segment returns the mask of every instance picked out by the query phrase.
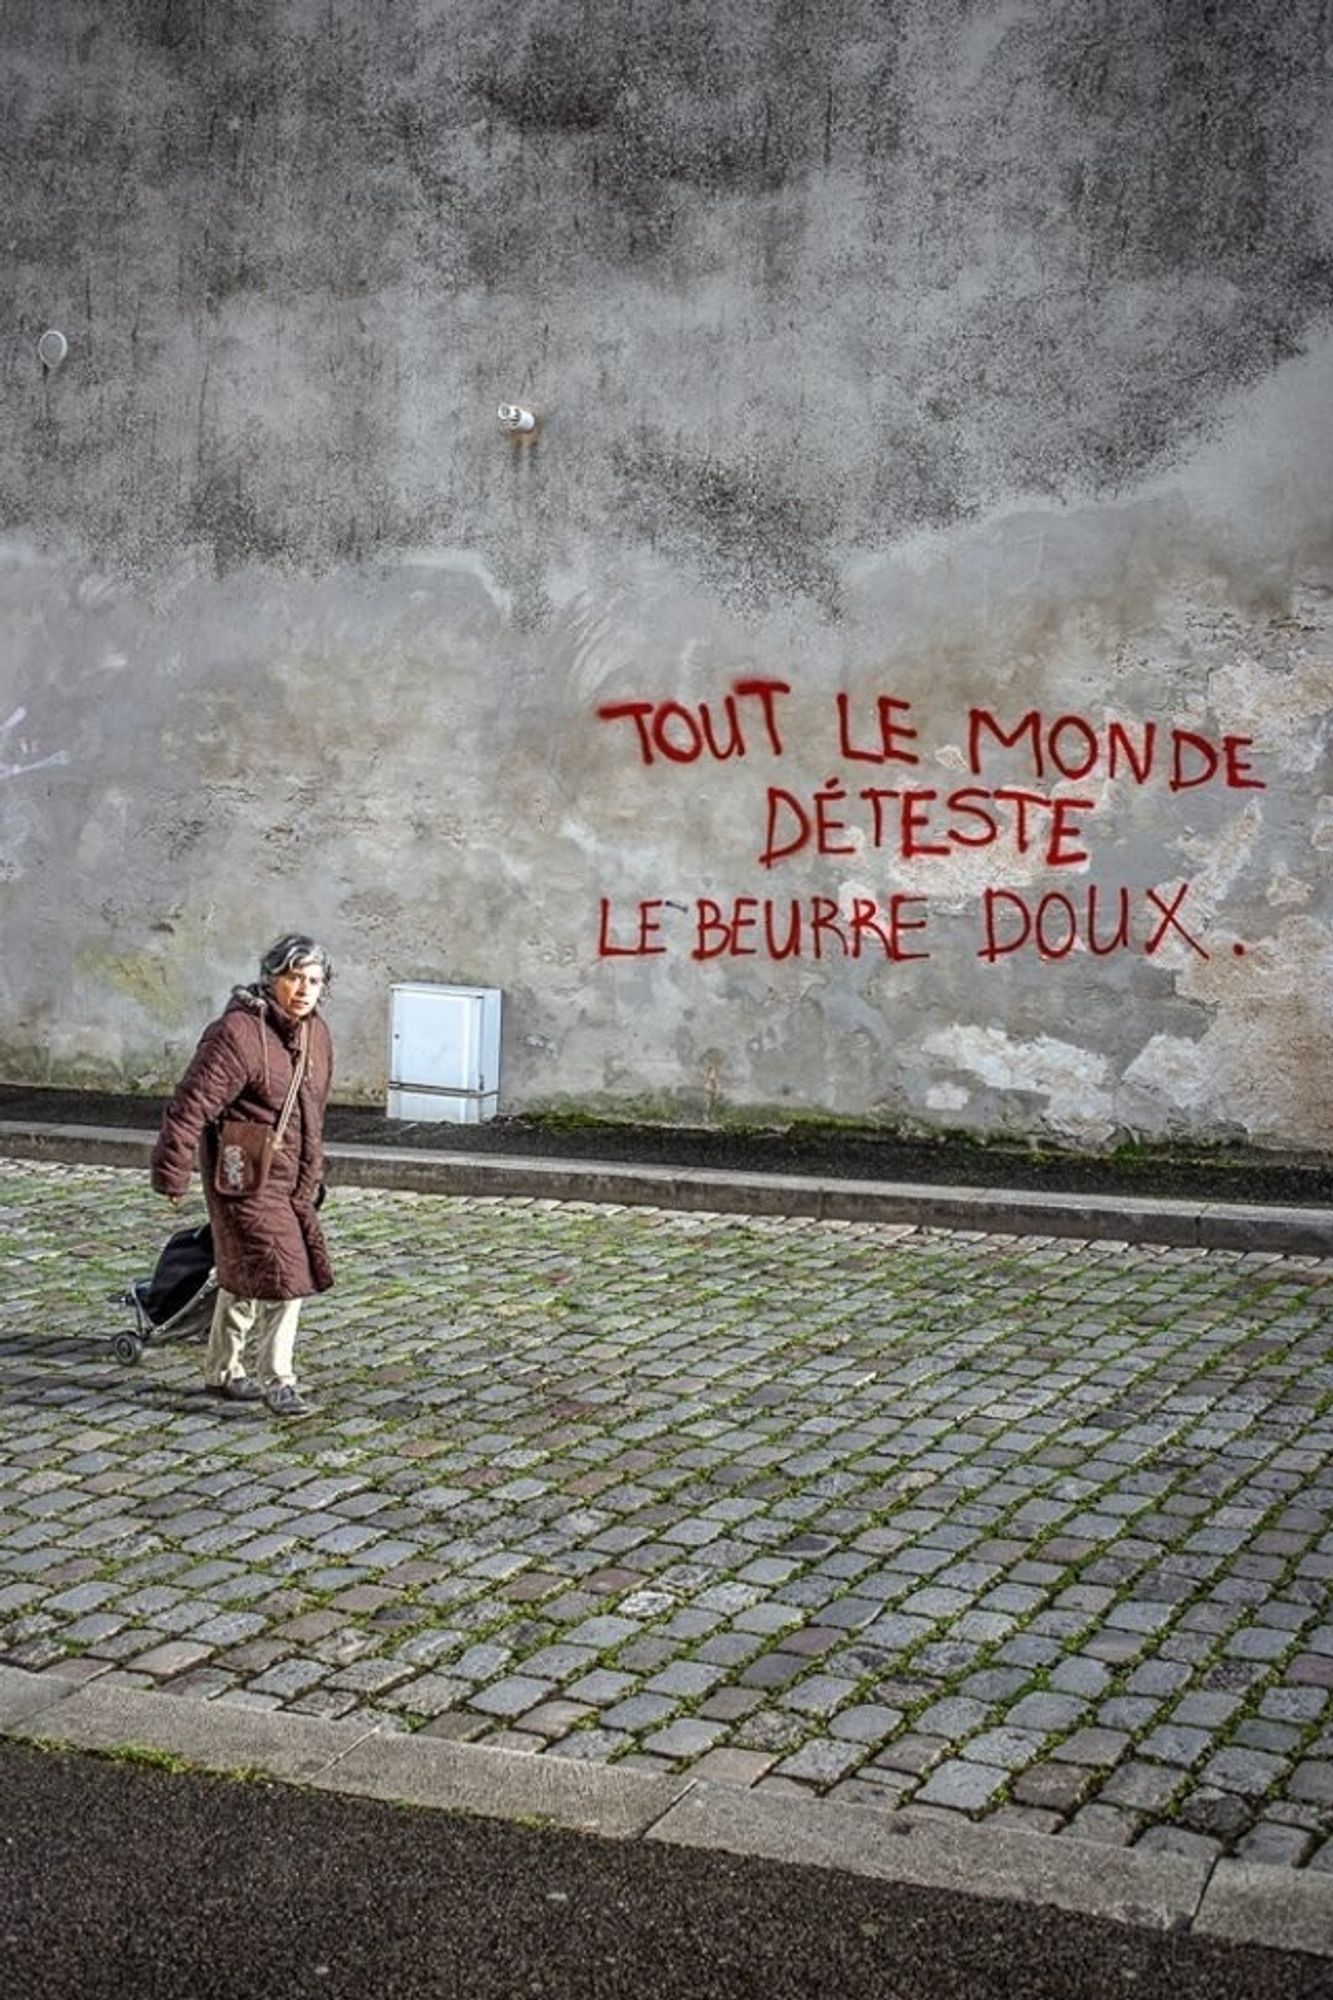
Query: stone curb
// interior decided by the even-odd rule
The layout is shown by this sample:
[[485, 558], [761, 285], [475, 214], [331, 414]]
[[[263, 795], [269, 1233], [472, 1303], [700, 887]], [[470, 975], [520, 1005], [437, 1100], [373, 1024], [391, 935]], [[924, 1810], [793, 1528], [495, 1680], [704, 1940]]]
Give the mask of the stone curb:
[[1192, 1928], [1199, 1934], [1234, 1942], [1297, 1950], [1333, 1959], [1333, 1900], [1327, 1878], [1230, 1859], [1217, 1861]]
[[[1030, 1234], [1317, 1257], [1333, 1255], [1333, 1214], [1321, 1209], [850, 1180], [562, 1160], [332, 1144], [325, 1151], [332, 1184], [461, 1196], [500, 1196], [933, 1227], [997, 1234]], [[145, 1169], [154, 1134], [125, 1128], [0, 1121], [0, 1157]]]
[[[1203, 1898], [1211, 1864], [1205, 1860], [1135, 1852], [1065, 1837], [1058, 1841], [1038, 1834], [948, 1822], [907, 1810], [892, 1812], [825, 1801], [805, 1802], [701, 1783], [651, 1833], [650, 1838], [675, 1844], [841, 1870], [905, 1884], [1008, 1901], [1044, 1905], [1164, 1932], [1188, 1930]], [[1333, 1888], [1326, 1907], [1333, 1917]]]
[[63, 1684], [58, 1676], [0, 1666], [0, 1736], [103, 1754], [156, 1750], [204, 1771], [239, 1773], [437, 1810], [541, 1822], [614, 1839], [645, 1838], [674, 1845], [840, 1870], [894, 1883], [1064, 1910], [1151, 1929], [1304, 1952], [1333, 1959], [1333, 1877], [1223, 1860], [1217, 1863], [948, 1822], [929, 1815], [764, 1796], [692, 1779], [657, 1776], [409, 1735], [379, 1733], [355, 1721], [283, 1715], [143, 1692]]

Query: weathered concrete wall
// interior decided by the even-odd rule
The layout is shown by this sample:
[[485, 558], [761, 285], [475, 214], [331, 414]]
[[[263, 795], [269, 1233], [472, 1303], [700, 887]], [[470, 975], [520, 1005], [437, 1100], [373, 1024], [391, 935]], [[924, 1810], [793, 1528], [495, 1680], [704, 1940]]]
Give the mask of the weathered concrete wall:
[[[0, 1070], [11, 1077], [156, 1086], [275, 929], [313, 927], [342, 961], [334, 1011], [344, 1091], [379, 1093], [390, 979], [477, 980], [506, 990], [504, 1103], [782, 1107], [1105, 1142], [1129, 1131], [1326, 1146], [1332, 1109], [1333, 157], [1329, 7], [1112, 0], [708, 0], [305, 0], [0, 0], [7, 191], [0, 459]], [[692, 757], [706, 701], [719, 751], [732, 747], [724, 697], [754, 680], [788, 688], [735, 701], [745, 755]], [[504, 437], [494, 410], [511, 398], [539, 411], [535, 442]], [[55, 370], [35, 354], [47, 326], [70, 342]]]

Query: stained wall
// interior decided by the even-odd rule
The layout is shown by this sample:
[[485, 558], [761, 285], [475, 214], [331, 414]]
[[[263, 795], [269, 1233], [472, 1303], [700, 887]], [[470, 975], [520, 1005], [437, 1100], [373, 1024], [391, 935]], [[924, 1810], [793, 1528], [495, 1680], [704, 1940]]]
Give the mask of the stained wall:
[[[1085, 0], [789, 0], [413, 0], [378, 8], [340, 0], [61, 0], [40, 10], [2, 0], [7, 322], [0, 350], [0, 1073], [14, 1079], [155, 1088], [273, 932], [297, 926], [327, 937], [341, 966], [333, 1011], [344, 1095], [383, 1090], [388, 984], [404, 977], [497, 985], [505, 991], [504, 1103], [715, 1115], [762, 1107], [1101, 1143], [1139, 1133], [1324, 1148], [1331, 1125], [1333, 595], [1333, 70], [1328, 7]], [[501, 400], [537, 412], [530, 439], [500, 431]], [[54, 369], [36, 355], [48, 327], [69, 341]]]

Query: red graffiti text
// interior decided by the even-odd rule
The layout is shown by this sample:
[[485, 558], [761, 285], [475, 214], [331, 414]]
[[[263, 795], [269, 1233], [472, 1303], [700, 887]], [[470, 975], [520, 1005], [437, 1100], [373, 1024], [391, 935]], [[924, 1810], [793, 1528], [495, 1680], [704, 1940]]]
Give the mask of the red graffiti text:
[[1266, 789], [1264, 781], [1252, 775], [1249, 760], [1253, 739], [1228, 733], [1217, 741], [1193, 730], [1161, 727], [1152, 721], [1131, 725], [1113, 719], [1098, 727], [1078, 714], [1066, 714], [1049, 721], [1036, 709], [1027, 712], [1009, 729], [989, 709], [974, 707], [968, 713], [968, 765], [974, 775], [982, 774], [991, 749], [1019, 750], [1029, 761], [1038, 780], [1050, 773], [1077, 782], [1095, 775], [1144, 785], [1155, 776], [1164, 778], [1171, 793], [1194, 789], [1219, 778], [1228, 789]]
[[659, 759], [686, 765], [706, 757], [720, 762], [747, 756], [754, 740], [765, 741], [773, 757], [782, 757], [784, 749], [778, 713], [778, 700], [791, 692], [789, 684], [780, 680], [737, 680], [722, 703], [720, 719], [707, 701], [690, 706], [675, 700], [657, 702], [642, 700], [605, 704], [596, 710], [602, 721], [628, 720], [635, 726], [641, 763], [651, 766]]
[[1021, 856], [1035, 850], [1047, 868], [1076, 867], [1090, 860], [1079, 816], [1096, 808], [1093, 799], [1047, 795], [1015, 788], [962, 787], [942, 796], [935, 788], [863, 788], [854, 795], [856, 826], [846, 814], [854, 799], [838, 779], [833, 779], [804, 800], [786, 788], [768, 787], [765, 841], [757, 859], [766, 869], [803, 852], [844, 857], [867, 849], [888, 850], [903, 861], [951, 856], [960, 848], [984, 848], [1008, 835]]
[[1178, 940], [1205, 961], [1211, 954], [1181, 919], [1180, 912], [1190, 891], [1187, 883], [1164, 895], [1152, 887], [1142, 890], [1144, 926], [1134, 926], [1134, 894], [1127, 886], [1105, 891], [1091, 884], [1076, 897], [1056, 891], [1030, 895], [1006, 888], [988, 888], [983, 895], [981, 913], [983, 943], [977, 955], [988, 964], [1026, 950], [1045, 960], [1061, 960], [1080, 948], [1095, 957], [1106, 957], [1118, 952], [1138, 950], [1152, 958], [1170, 938]]
[[774, 899], [743, 895], [722, 900], [698, 896], [690, 907], [653, 899], [632, 905], [628, 914], [614, 912], [610, 899], [601, 899], [598, 955], [603, 958], [633, 958], [664, 955], [670, 948], [663, 937], [664, 911], [671, 907], [689, 922], [688, 955], [697, 962], [724, 958], [809, 959], [880, 957], [895, 964], [926, 959], [931, 953], [920, 946], [928, 922], [924, 897], [895, 893], [880, 901], [870, 897], [853, 897], [845, 907], [832, 897]]

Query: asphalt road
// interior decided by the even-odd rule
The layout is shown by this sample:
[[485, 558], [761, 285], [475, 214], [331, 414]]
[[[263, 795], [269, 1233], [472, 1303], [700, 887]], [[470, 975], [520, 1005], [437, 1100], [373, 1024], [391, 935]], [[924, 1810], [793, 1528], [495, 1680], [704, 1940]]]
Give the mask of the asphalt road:
[[0, 1747], [0, 1994], [16, 2000], [454, 2000], [737, 2000], [832, 1996], [839, 2000], [1284, 2000], [1328, 2000], [1327, 1961], [1134, 1930], [1096, 1920], [878, 1883], [849, 1875], [418, 1811], [262, 1783], [220, 1779], [3, 1743]]

